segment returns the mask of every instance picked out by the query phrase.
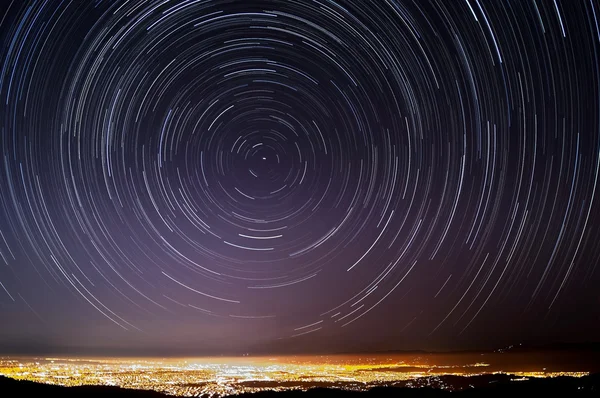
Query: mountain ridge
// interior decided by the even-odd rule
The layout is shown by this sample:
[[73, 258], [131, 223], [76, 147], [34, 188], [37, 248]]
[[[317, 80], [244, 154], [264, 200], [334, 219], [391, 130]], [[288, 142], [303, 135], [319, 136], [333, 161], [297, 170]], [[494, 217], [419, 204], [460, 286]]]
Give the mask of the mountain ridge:
[[[438, 389], [425, 384], [430, 378], [421, 378], [408, 383], [403, 387], [391, 386], [373, 387], [366, 391], [355, 391], [336, 388], [309, 388], [304, 391], [299, 389], [282, 391], [271, 390], [252, 393], [243, 393], [235, 396], [239, 398], [365, 398], [402, 397], [476, 397], [480, 396], [493, 397], [507, 396], [511, 394], [542, 396], [546, 395], [561, 396], [591, 397], [600, 395], [600, 373], [579, 377], [560, 376], [553, 378], [531, 378], [525, 379], [506, 374], [473, 376], [442, 376], [438, 378]], [[82, 397], [101, 398], [105, 397], [128, 398], [166, 398], [172, 396], [156, 391], [129, 389], [111, 386], [81, 386], [67, 387], [13, 379], [0, 375], [0, 394], [5, 397], [27, 396], [32, 397], [58, 396], [68, 398]], [[439, 387], [452, 380], [462, 382], [464, 388], [454, 391]], [[220, 396], [215, 394], [202, 394], [202, 398], [215, 398]], [[227, 398], [232, 396], [221, 396]]]

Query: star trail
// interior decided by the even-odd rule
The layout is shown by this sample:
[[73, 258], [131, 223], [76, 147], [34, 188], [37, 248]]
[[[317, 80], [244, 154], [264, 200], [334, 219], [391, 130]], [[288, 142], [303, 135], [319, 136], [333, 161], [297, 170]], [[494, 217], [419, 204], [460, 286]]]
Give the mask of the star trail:
[[2, 4], [0, 76], [0, 348], [23, 347], [147, 347], [190, 350], [393, 349], [404, 347], [466, 347], [524, 340], [585, 340], [600, 336], [599, 270], [600, 74], [600, 3], [594, 0], [460, 1], [359, 0], [15, 1]]

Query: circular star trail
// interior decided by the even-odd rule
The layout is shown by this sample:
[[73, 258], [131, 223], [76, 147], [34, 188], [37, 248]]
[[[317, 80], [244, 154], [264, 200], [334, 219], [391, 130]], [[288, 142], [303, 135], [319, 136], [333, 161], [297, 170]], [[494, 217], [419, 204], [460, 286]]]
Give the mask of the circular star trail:
[[[2, 162], [0, 177], [0, 312], [10, 323], [5, 336], [14, 336], [34, 323], [60, 334], [61, 328], [93, 324], [106, 335], [160, 336], [170, 341], [194, 338], [218, 342], [219, 336], [245, 344], [316, 339], [370, 336], [387, 344], [405, 338], [439, 341], [465, 336], [470, 339], [492, 327], [526, 325], [534, 331], [572, 332], [570, 328], [598, 327], [598, 310], [571, 310], [598, 303], [598, 176], [600, 168], [599, 49], [598, 3], [594, 1], [297, 1], [131, 1], [112, 2], [14, 1], [4, 8], [1, 23], [0, 117]], [[488, 332], [500, 340], [520, 333]]]

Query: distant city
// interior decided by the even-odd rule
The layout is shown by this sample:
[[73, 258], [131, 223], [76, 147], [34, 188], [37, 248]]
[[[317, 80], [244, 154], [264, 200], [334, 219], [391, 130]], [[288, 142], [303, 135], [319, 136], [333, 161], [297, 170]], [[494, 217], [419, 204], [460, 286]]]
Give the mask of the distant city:
[[[501, 377], [509, 377], [511, 381], [523, 381], [533, 378], [549, 378], [561, 376], [582, 377], [598, 370], [588, 364], [593, 360], [590, 352], [557, 352], [521, 353], [503, 349], [487, 353], [448, 353], [348, 355], [280, 357], [194, 358], [181, 359], [119, 358], [0, 358], [0, 374], [11, 378], [65, 386], [98, 385], [155, 391], [178, 396], [221, 396], [264, 391], [305, 390], [317, 387], [335, 388], [356, 391], [365, 391], [375, 387], [387, 386], [400, 387], [431, 387], [444, 390], [456, 391], [474, 387], [474, 376], [491, 375]], [[479, 386], [496, 379], [480, 378]]]

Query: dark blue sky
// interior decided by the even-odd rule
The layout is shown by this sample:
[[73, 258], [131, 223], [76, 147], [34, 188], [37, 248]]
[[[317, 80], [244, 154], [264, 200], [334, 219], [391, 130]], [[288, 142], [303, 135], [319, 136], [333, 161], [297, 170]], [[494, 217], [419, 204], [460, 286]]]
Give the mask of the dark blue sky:
[[514, 342], [584, 341], [600, 336], [598, 175], [600, 170], [599, 3], [595, 1], [331, 1], [327, 0], [66, 2], [53, 0], [4, 2], [1, 14], [0, 109], [0, 352], [124, 353], [167, 355], [495, 347]]

